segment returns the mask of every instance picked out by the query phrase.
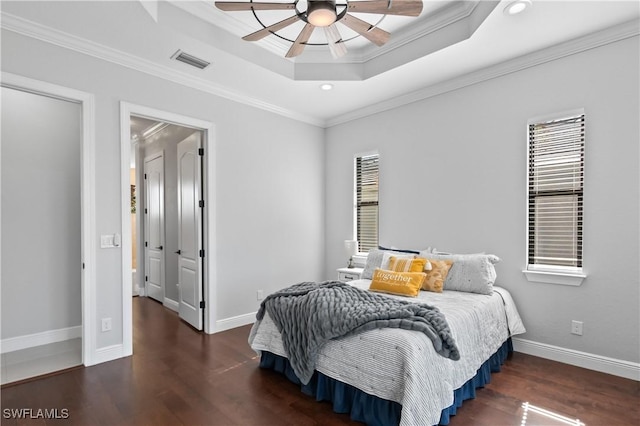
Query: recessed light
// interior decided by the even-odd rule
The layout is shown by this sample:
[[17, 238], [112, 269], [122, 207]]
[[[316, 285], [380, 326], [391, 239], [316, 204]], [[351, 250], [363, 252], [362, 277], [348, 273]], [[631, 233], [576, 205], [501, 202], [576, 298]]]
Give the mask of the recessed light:
[[504, 9], [505, 14], [510, 16], [518, 14], [522, 12], [526, 9], [532, 4], [531, 0], [517, 0], [508, 4]]
[[332, 90], [334, 86], [333, 85], [328, 83], [323, 83], [325, 84], [321, 84], [320, 87], [321, 90], [326, 91]]

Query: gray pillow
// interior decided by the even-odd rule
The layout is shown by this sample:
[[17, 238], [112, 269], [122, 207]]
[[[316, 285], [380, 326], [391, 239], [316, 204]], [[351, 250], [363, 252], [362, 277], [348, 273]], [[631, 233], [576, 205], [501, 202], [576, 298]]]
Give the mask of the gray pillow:
[[494, 264], [501, 260], [495, 255], [482, 253], [474, 254], [444, 254], [426, 253], [420, 257], [424, 257], [439, 260], [451, 260], [454, 262], [444, 282], [444, 290], [452, 290], [484, 294], [491, 294], [493, 290], [493, 285], [496, 279], [496, 273]]
[[389, 253], [397, 255], [405, 255], [408, 253], [398, 252], [389, 250], [371, 249], [369, 251], [364, 269], [361, 275], [361, 279], [372, 279], [375, 269], [381, 267], [383, 259], [385, 253]]

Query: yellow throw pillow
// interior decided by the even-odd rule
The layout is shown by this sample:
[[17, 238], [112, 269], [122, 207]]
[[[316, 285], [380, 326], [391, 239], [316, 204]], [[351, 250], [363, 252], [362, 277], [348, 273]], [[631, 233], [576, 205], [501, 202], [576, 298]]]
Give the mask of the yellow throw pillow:
[[443, 289], [444, 282], [449, 271], [453, 263], [451, 260], [442, 260], [428, 259], [432, 267], [432, 269], [426, 273], [426, 277], [422, 285], [422, 290], [441, 293]]
[[426, 275], [424, 272], [397, 272], [376, 268], [373, 275], [371, 284], [369, 289], [374, 291], [414, 297], [418, 295]]
[[425, 258], [418, 257], [410, 258], [399, 257], [391, 256], [389, 260], [389, 265], [388, 270], [399, 272], [417, 272], [430, 271], [432, 267], [429, 261]]
[[427, 270], [431, 270], [431, 266], [428, 260], [424, 258], [415, 258], [409, 259], [401, 257], [391, 256], [389, 259], [389, 265], [388, 270], [398, 272], [422, 272]]

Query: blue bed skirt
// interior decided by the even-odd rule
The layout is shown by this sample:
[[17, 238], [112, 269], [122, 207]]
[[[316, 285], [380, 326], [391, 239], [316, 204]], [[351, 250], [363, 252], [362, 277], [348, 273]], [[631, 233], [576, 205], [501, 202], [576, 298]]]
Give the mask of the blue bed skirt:
[[[302, 392], [313, 397], [318, 401], [332, 401], [334, 413], [349, 413], [352, 420], [365, 423], [372, 426], [387, 426], [399, 424], [402, 406], [396, 402], [383, 399], [366, 393], [348, 384], [343, 383], [316, 371], [308, 384], [303, 385], [294, 372], [287, 358], [263, 351], [259, 367], [273, 370], [283, 374], [293, 383], [301, 385]], [[513, 350], [512, 342], [510, 338], [480, 367], [475, 376], [454, 392], [454, 403], [449, 407], [442, 410], [439, 425], [448, 425], [450, 417], [456, 414], [457, 410], [465, 400], [475, 398], [477, 388], [481, 388], [490, 381], [491, 373], [500, 371], [501, 366]]]

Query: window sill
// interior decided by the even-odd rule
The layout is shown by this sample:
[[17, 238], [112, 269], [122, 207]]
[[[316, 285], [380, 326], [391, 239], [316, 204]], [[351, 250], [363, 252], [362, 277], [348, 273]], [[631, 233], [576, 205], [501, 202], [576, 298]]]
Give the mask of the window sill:
[[580, 286], [586, 277], [586, 274], [566, 273], [551, 271], [544, 271], [522, 270], [529, 282], [539, 282], [543, 283], [564, 285], [573, 286]]

